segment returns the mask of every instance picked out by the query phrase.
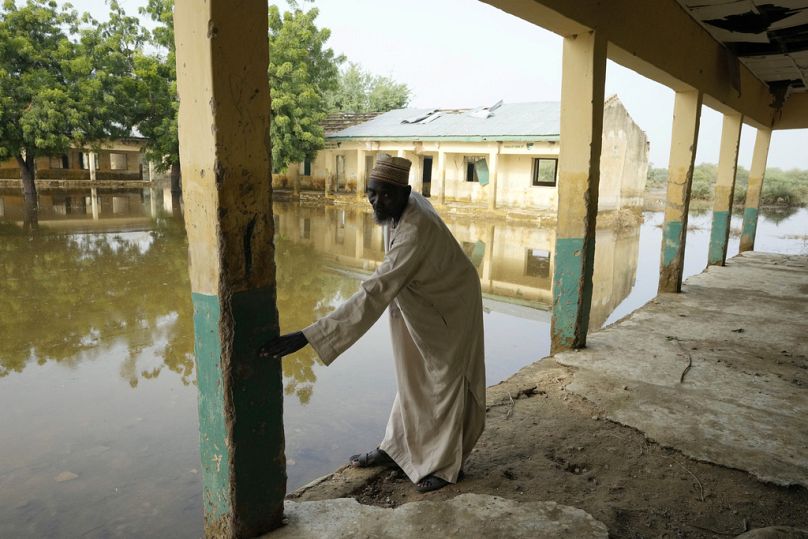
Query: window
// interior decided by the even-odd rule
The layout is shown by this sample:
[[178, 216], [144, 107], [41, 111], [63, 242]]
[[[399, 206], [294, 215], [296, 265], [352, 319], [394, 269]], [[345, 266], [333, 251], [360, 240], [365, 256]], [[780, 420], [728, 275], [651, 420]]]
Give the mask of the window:
[[310, 159], [306, 158], [304, 161], [304, 166], [303, 175], [306, 176], [311, 176], [311, 169], [312, 163]]
[[89, 170], [90, 166], [90, 156], [93, 155], [95, 168], [97, 171], [99, 167], [98, 165], [99, 163], [98, 154], [94, 153], [84, 152], [80, 154], [80, 167], [85, 170]]
[[110, 153], [110, 170], [127, 170], [127, 155], [122, 153]]
[[542, 249], [528, 248], [526, 251], [525, 275], [531, 277], [549, 277], [550, 273], [550, 260], [551, 256], [549, 251]]
[[488, 173], [488, 166], [485, 157], [475, 156], [466, 156], [464, 159], [466, 171], [465, 176], [465, 182], [477, 182], [483, 185], [487, 185], [489, 176]]
[[69, 164], [67, 155], [61, 155], [59, 156], [51, 156], [49, 160], [49, 168], [54, 169], [65, 169], [69, 168]]
[[556, 185], [557, 171], [557, 164], [558, 160], [554, 158], [533, 158], [532, 185], [535, 186], [549, 186], [551, 187]]

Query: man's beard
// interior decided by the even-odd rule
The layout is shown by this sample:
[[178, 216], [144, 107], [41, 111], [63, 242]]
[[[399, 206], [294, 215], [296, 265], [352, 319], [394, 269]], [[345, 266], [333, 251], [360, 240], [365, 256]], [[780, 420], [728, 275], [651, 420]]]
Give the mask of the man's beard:
[[377, 224], [382, 225], [387, 224], [390, 220], [392, 217], [382, 211], [378, 211], [374, 209], [373, 212], [374, 219]]

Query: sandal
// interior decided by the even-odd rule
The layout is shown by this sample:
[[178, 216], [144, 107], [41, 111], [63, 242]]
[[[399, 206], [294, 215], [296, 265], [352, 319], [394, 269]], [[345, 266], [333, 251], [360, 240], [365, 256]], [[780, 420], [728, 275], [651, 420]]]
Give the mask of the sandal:
[[360, 468], [380, 466], [395, 466], [395, 463], [391, 457], [381, 449], [377, 448], [369, 452], [361, 454], [352, 455], [349, 460], [351, 466]]
[[451, 483], [437, 476], [429, 475], [419, 481], [416, 485], [416, 490], [419, 492], [424, 493], [433, 491], [438, 490]]
[[[419, 481], [416, 485], [416, 491], [423, 493], [438, 490], [452, 483], [439, 477], [432, 475], [428, 475]], [[462, 469], [459, 471], [457, 482], [463, 480], [465, 475]]]

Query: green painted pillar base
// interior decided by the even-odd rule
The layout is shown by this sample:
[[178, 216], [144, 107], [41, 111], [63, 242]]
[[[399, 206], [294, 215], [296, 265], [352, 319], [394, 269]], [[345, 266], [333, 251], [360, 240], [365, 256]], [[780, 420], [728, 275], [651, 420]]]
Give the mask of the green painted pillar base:
[[560, 238], [556, 240], [553, 285], [553, 306], [551, 328], [551, 352], [577, 348], [585, 347], [592, 296], [592, 270], [594, 259], [594, 241], [587, 242], [582, 238]]
[[203, 503], [206, 537], [256, 536], [280, 525], [286, 485], [282, 407], [283, 403], [281, 362], [258, 359], [257, 350], [267, 339], [278, 334], [274, 286], [231, 294], [229, 298], [193, 293], [197, 381], [198, 385], [201, 456], [203, 475]]
[[664, 224], [663, 229], [663, 237], [662, 260], [660, 273], [659, 292], [681, 292], [681, 287], [685, 246], [684, 225], [681, 221], [669, 221]]
[[708, 255], [708, 265], [724, 265], [726, 260], [730, 225], [730, 211], [714, 211], [713, 215], [710, 241]]
[[755, 239], [756, 235], [756, 229], [758, 218], [758, 208], [747, 207], [744, 211], [742, 228], [742, 232], [739, 251], [742, 252], [754, 250]]

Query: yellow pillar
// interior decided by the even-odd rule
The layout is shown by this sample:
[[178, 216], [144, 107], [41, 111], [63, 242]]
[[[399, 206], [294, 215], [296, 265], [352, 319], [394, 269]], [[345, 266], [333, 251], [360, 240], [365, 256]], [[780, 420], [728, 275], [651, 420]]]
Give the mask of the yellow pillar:
[[89, 172], [91, 181], [96, 181], [97, 177], [97, 169], [96, 165], [97, 159], [97, 155], [91, 151], [87, 153], [89, 162]]
[[758, 128], [754, 149], [745, 203], [741, 238], [740, 243], [740, 252], [751, 251], [754, 247], [760, 200], [772, 130]]
[[179, 107], [179, 134], [186, 228], [188, 238], [194, 319], [205, 534], [209, 537], [255, 537], [281, 525], [286, 482], [282, 412], [282, 378], [280, 361], [258, 358], [259, 346], [279, 333], [276, 304], [269, 132], [267, 1], [261, 0], [233, 3], [228, 0], [176, 0], [174, 11]]
[[422, 156], [417, 153], [412, 153], [412, 166], [410, 172], [410, 184], [415, 192], [423, 194], [423, 173]]
[[488, 208], [492, 210], [496, 209], [497, 203], [497, 187], [498, 183], [497, 181], [498, 171], [499, 147], [489, 153], [488, 162], [489, 160], [489, 183], [488, 187], [489, 189]]
[[661, 252], [661, 264], [659, 284], [659, 292], [681, 292], [685, 246], [693, 167], [696, 152], [702, 101], [702, 94], [697, 91], [676, 92], [669, 164], [668, 168], [669, 172]]
[[92, 216], [93, 220], [99, 220], [100, 216], [100, 212], [98, 202], [98, 194], [96, 188], [91, 188], [91, 208]]
[[601, 150], [606, 64], [606, 41], [594, 31], [564, 38], [562, 66], [562, 85], [558, 195], [558, 216], [553, 283], [553, 307], [551, 331], [551, 347], [554, 352], [566, 349], [585, 347], [592, 295], [592, 277], [594, 262], [596, 221], [598, 201], [599, 169]]
[[438, 156], [437, 178], [439, 186], [439, 192], [438, 201], [441, 205], [445, 203], [446, 168], [446, 153], [439, 149]]
[[715, 190], [711, 236], [708, 254], [708, 265], [724, 265], [726, 259], [737, 167], [738, 151], [742, 125], [742, 114], [724, 114], [718, 169]]
[[357, 149], [357, 178], [356, 191], [357, 199], [364, 199], [366, 196], [366, 182], [367, 182], [365, 166], [366, 158], [366, 151], [362, 149]]

